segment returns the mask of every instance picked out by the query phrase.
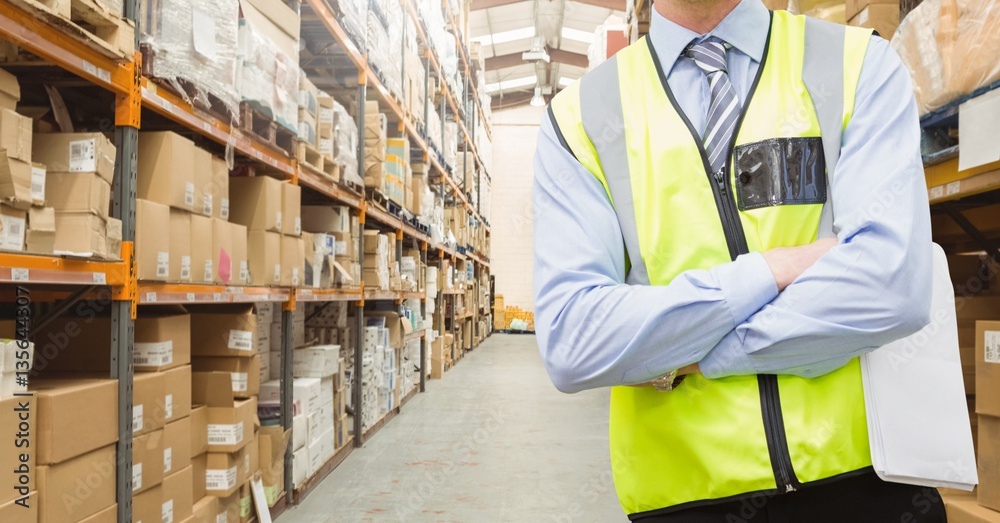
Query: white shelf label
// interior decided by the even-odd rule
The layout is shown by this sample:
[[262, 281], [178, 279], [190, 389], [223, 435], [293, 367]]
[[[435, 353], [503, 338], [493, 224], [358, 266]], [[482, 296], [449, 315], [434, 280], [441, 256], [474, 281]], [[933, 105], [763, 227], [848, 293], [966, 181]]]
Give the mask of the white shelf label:
[[28, 269], [24, 268], [11, 268], [12, 280], [15, 282], [25, 282], [29, 281], [30, 275]]
[[250, 351], [254, 350], [253, 335], [252, 331], [238, 330], [234, 329], [230, 331], [228, 346], [229, 349], [243, 351]]
[[960, 192], [961, 185], [960, 181], [955, 181], [947, 184], [945, 188], [946, 195], [950, 196], [951, 195], [956, 194]]
[[102, 272], [96, 272], [94, 273], [93, 274], [93, 283], [98, 284], [102, 285], [106, 284], [106, 274]]
[[225, 301], [225, 295], [222, 293], [214, 293], [213, 296], [213, 301], [217, 302], [221, 302]]

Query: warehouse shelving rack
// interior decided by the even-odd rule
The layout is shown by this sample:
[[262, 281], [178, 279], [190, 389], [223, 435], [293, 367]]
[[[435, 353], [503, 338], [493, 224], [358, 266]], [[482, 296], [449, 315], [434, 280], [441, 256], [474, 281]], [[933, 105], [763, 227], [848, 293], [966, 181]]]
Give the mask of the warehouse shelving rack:
[[[222, 145], [231, 145], [236, 153], [280, 173], [283, 178], [356, 210], [360, 222], [396, 231], [397, 238], [412, 240], [421, 247], [421, 263], [430, 263], [429, 252], [439, 259], [474, 259], [483, 271], [490, 269], [487, 261], [473, 253], [463, 254], [443, 244], [432, 244], [430, 237], [396, 217], [368, 204], [363, 198], [329, 182], [272, 148], [212, 115], [198, 109], [140, 73], [141, 55], [137, 52], [131, 61], [110, 57], [40, 21], [9, 0], [0, 0], [0, 36], [48, 62], [116, 95], [114, 123], [117, 152], [113, 189], [113, 216], [123, 221], [123, 242], [120, 262], [0, 252], [0, 284], [38, 287], [61, 301], [45, 316], [34, 321], [36, 329], [68, 309], [76, 301], [102, 293], [111, 294], [112, 344], [109, 350], [111, 377], [119, 382], [119, 435], [117, 473], [118, 521], [131, 521], [132, 403], [134, 320], [141, 304], [230, 303], [274, 302], [282, 305], [283, 334], [282, 425], [291, 429], [291, 386], [292, 314], [299, 302], [345, 301], [356, 304], [359, 333], [366, 301], [394, 301], [422, 297], [423, 293], [369, 292], [358, 289], [323, 289], [183, 284], [138, 281], [134, 259], [137, 146], [143, 108], [161, 116], [180, 127]], [[364, 55], [352, 43], [322, 0], [305, 0], [320, 17], [335, 41], [345, 48], [359, 70], [359, 132], [363, 132], [363, 101], [369, 89], [377, 94], [381, 104], [395, 114], [412, 143], [439, 175], [441, 194], [445, 194], [445, 185], [488, 232], [487, 225], [459, 186], [445, 170], [387, 90], [372, 73]], [[355, 434], [309, 483], [316, 484], [347, 457], [353, 447], [362, 445], [366, 436], [360, 429], [360, 417], [356, 417]], [[308, 492], [308, 488], [293, 499], [291, 452], [286, 453], [285, 496], [272, 511], [275, 515]], [[425, 391], [427, 330], [408, 335], [421, 340], [420, 383], [416, 389], [405, 394], [401, 406], [418, 391]], [[135, 24], [135, 48], [142, 30], [138, 24], [138, 0], [124, 0], [124, 17]], [[471, 149], [482, 173], [484, 167], [464, 121], [459, 121], [467, 151]], [[455, 115], [459, 115], [459, 104], [444, 82], [440, 83]], [[398, 407], [367, 433], [368, 437], [400, 411]], [[464, 101], [463, 109], [474, 103], [481, 118], [485, 116], [477, 98]], [[356, 381], [353, 392], [356, 406], [360, 403], [360, 381]], [[427, 71], [436, 63], [430, 54], [425, 59]], [[359, 140], [359, 159], [363, 165], [363, 140]], [[467, 83], [471, 73], [463, 50]], [[411, 0], [402, 0], [408, 11], [412, 10]], [[358, 258], [363, 265], [363, 247]]]

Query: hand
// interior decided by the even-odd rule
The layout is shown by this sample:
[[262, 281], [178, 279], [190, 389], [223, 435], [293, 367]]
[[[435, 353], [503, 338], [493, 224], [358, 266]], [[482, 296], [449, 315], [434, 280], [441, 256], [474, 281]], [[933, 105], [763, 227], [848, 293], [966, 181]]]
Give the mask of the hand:
[[838, 244], [838, 240], [834, 238], [826, 238], [805, 245], [794, 247], [784, 247], [772, 249], [761, 253], [772, 272], [779, 291], [783, 290], [832, 248]]
[[[693, 363], [677, 370], [677, 376], [679, 377], [692, 374], [700, 374], [700, 368], [698, 363]], [[644, 383], [629, 385], [635, 387], [653, 387], [654, 385], [650, 382], [644, 382]]]

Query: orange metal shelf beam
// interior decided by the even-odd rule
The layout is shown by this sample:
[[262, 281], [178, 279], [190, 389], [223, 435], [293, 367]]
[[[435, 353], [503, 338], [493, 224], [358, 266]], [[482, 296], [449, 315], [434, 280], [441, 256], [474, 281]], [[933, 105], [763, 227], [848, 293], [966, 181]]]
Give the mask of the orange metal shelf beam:
[[141, 78], [141, 89], [143, 106], [223, 145], [228, 144], [232, 137], [236, 151], [294, 177], [297, 173], [295, 162], [267, 145], [260, 143], [215, 117], [197, 110], [184, 100], [165, 89], [161, 89], [147, 78]]
[[0, 0], [0, 34], [5, 39], [50, 62], [95, 84], [117, 94], [126, 95], [130, 94], [133, 81], [132, 69], [129, 62], [119, 63], [104, 56], [58, 30], [37, 19], [25, 11], [12, 5], [6, 1]]
[[113, 287], [123, 287], [129, 284], [129, 267], [125, 261], [105, 261], [14, 253], [0, 253], [0, 283], [20, 284], [24, 283], [37, 284], [72, 285], [107, 285]]
[[148, 282], [140, 282], [138, 289], [139, 304], [168, 303], [243, 303], [269, 301], [276, 302], [288, 301], [291, 294], [290, 288], [272, 287], [241, 287], [207, 284], [179, 284]]

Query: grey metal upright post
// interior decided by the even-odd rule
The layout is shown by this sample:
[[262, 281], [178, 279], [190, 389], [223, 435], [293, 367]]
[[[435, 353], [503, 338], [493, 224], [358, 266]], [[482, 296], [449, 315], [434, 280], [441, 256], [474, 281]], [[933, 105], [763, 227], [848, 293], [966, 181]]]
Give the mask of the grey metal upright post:
[[[116, 486], [117, 518], [119, 522], [132, 522], [132, 471], [133, 451], [132, 447], [133, 427], [133, 364], [134, 324], [132, 314], [137, 297], [130, 294], [127, 300], [116, 300], [111, 302], [111, 317], [110, 378], [118, 380], [118, 438], [116, 458]], [[138, 87], [139, 83], [139, 71], [135, 70], [133, 76], [133, 90], [129, 95], [118, 95], [115, 118], [115, 134], [116, 156], [113, 189], [114, 200], [112, 208], [112, 216], [122, 221], [122, 241], [134, 244], [136, 225], [136, 179], [139, 118], [141, 110]], [[123, 4], [123, 16], [135, 23], [134, 46], [139, 47], [140, 24], [138, 0], [126, 0]], [[134, 286], [135, 278], [134, 249], [126, 249], [132, 259], [125, 260], [130, 270], [127, 286], [131, 293], [137, 292]]]
[[[291, 430], [293, 423], [293, 412], [292, 407], [294, 399], [293, 390], [294, 311], [283, 306], [281, 313], [282, 336], [281, 343], [280, 395], [281, 407], [281, 423], [284, 430]], [[284, 478], [285, 498], [289, 506], [293, 501], [293, 495], [294, 487], [292, 471], [293, 467], [293, 445], [288, 445], [284, 458], [285, 464]]]
[[[354, 441], [355, 447], [361, 447], [364, 439], [362, 417], [362, 366], [364, 331], [364, 304], [363, 297], [356, 310], [355, 332], [354, 363], [352, 386], [352, 401], [354, 409]], [[364, 79], [359, 77], [357, 112], [358, 127], [360, 136], [358, 142], [358, 168], [363, 170], [364, 162], [364, 132], [367, 77], [367, 73], [362, 70], [358, 75], [365, 75]], [[359, 229], [358, 262], [360, 266], [364, 267], [364, 213], [362, 213], [359, 220]], [[361, 292], [364, 297], [364, 285], [362, 284]], [[362, 210], [366, 204], [362, 202]]]
[[[420, 371], [419, 392], [425, 392], [427, 367], [426, 368], [427, 352], [427, 342], [429, 327], [428, 329], [426, 314], [427, 314], [426, 299], [427, 290], [426, 285], [426, 269], [424, 278], [425, 286], [423, 294], [420, 300], [420, 313], [424, 323], [424, 334], [420, 338]], [[427, 242], [421, 242], [421, 246], [420, 255], [421, 259], [417, 269], [421, 266], [426, 267], [428, 259], [427, 250]]]

